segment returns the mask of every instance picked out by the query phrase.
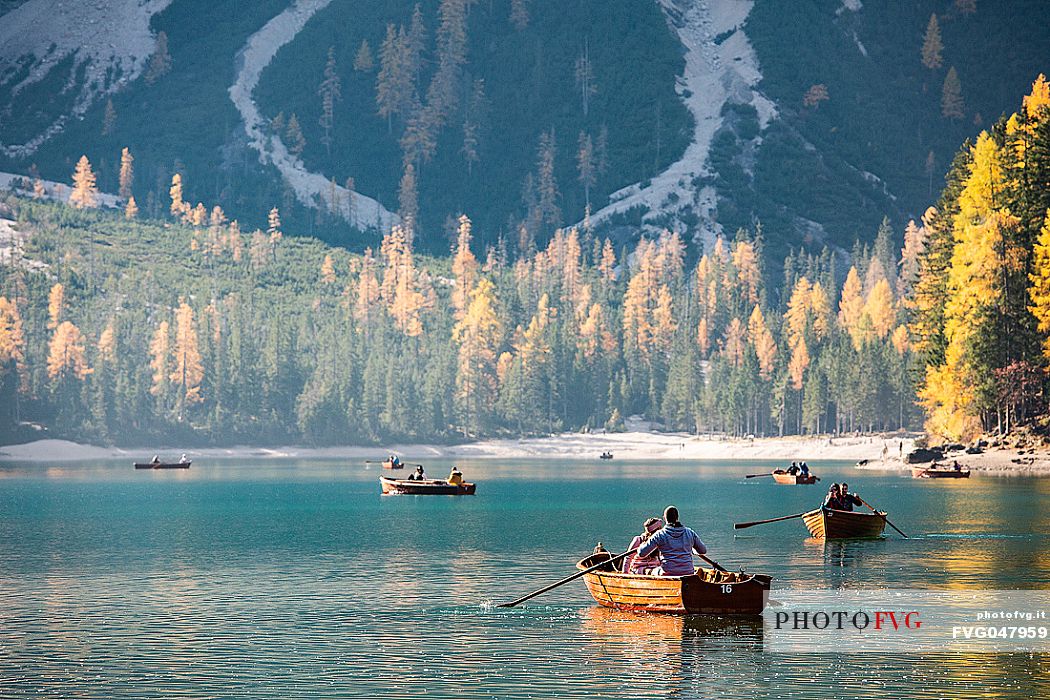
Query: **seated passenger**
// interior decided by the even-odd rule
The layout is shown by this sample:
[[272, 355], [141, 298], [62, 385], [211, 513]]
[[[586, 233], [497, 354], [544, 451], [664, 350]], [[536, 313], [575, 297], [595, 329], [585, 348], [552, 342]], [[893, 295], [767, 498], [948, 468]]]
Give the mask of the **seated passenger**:
[[[645, 574], [660, 566], [659, 556], [640, 557], [633, 553], [624, 558], [622, 569], [624, 573]], [[634, 537], [629, 547], [632, 552], [636, 551], [641, 545], [650, 539], [653, 534], [657, 532], [664, 526], [664, 522], [659, 518], [651, 517], [646, 520], [643, 525], [643, 532], [639, 535]]]
[[422, 465], [418, 465], [416, 470], [415, 475], [417, 481], [422, 481], [426, 479], [426, 475], [424, 469]]
[[863, 505], [863, 503], [857, 495], [849, 492], [847, 483], [842, 483], [839, 490], [840, 504], [840, 510], [853, 511], [853, 507]]
[[809, 474], [809, 468], [807, 462], [802, 462], [800, 468], [800, 472], [802, 476], [808, 478]]
[[791, 466], [787, 469], [787, 473], [793, 476], [799, 473], [799, 466], [794, 462], [792, 462]]
[[695, 574], [692, 556], [693, 551], [703, 555], [708, 550], [695, 531], [681, 524], [677, 507], [669, 506], [664, 511], [665, 526], [649, 538], [638, 550], [638, 557], [647, 557], [659, 551], [661, 566], [647, 573], [653, 575], [682, 576]]
[[447, 480], [448, 483], [454, 485], [459, 485], [463, 483], [463, 476], [461, 472], [454, 466], [451, 471], [449, 476]]
[[843, 508], [838, 484], [832, 484], [822, 506], [824, 508], [836, 510], [842, 510]]
[[151, 464], [161, 464], [160, 460], [159, 455], [154, 455], [152, 461], [151, 459]]

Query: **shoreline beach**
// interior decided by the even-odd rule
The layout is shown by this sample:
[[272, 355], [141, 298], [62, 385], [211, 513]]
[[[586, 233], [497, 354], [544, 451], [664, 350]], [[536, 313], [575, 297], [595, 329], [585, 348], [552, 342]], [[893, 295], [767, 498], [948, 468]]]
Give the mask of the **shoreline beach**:
[[[915, 438], [895, 435], [800, 436], [747, 439], [645, 431], [618, 433], [564, 433], [548, 437], [513, 439], [493, 439], [455, 445], [417, 444], [393, 444], [370, 446], [305, 447], [301, 446], [265, 447], [239, 446], [186, 449], [174, 447], [160, 451], [182, 453], [196, 459], [293, 458], [380, 458], [393, 452], [406, 459], [468, 458], [481, 459], [559, 458], [580, 460], [595, 459], [603, 452], [610, 451], [617, 460], [771, 460], [774, 466], [794, 460], [880, 460], [906, 453], [913, 448]], [[149, 459], [159, 448], [102, 447], [61, 440], [49, 439], [0, 447], [0, 461], [52, 462], [100, 459]]]

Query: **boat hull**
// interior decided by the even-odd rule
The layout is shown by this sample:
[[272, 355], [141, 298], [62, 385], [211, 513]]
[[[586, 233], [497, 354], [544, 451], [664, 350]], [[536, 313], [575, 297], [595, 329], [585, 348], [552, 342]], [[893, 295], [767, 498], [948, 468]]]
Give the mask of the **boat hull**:
[[912, 467], [912, 478], [969, 478], [971, 473], [969, 470], [941, 469]]
[[134, 463], [134, 469], [188, 469], [192, 462], [182, 462], [178, 463]]
[[816, 476], [811, 474], [808, 477], [800, 475], [792, 475], [782, 471], [773, 471], [772, 475], [776, 483], [787, 485], [808, 485], [815, 484], [817, 480]]
[[[696, 574], [687, 576], [652, 576], [622, 573], [611, 564], [606, 567], [584, 575], [583, 579], [593, 599], [601, 606], [622, 610], [683, 615], [760, 615], [767, 602], [772, 577], [766, 575], [724, 572], [700, 568]], [[577, 569], [584, 570], [611, 558], [607, 551], [589, 556], [577, 563]]]
[[861, 513], [821, 508], [806, 513], [803, 517], [803, 521], [813, 537], [827, 539], [871, 538], [880, 537], [885, 529], [886, 523], [885, 514]]
[[464, 482], [460, 484], [452, 484], [446, 481], [438, 480], [431, 480], [417, 481], [380, 477], [383, 494], [394, 495], [475, 495], [476, 486], [474, 483]]

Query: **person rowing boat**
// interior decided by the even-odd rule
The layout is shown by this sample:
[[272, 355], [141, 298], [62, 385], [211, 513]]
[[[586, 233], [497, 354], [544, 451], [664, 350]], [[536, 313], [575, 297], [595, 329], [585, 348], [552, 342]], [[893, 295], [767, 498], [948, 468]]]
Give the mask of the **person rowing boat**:
[[685, 526], [680, 522], [678, 509], [672, 505], [664, 510], [664, 527], [652, 535], [637, 551], [637, 556], [643, 558], [659, 552], [660, 566], [647, 572], [651, 575], [678, 576], [687, 576], [696, 573], [692, 556], [693, 552], [703, 555], [707, 553], [707, 548], [695, 531]]
[[854, 507], [863, 505], [863, 502], [858, 495], [849, 492], [848, 488], [848, 484], [844, 482], [841, 485], [839, 489], [839, 494], [840, 510], [848, 511], [852, 512]]

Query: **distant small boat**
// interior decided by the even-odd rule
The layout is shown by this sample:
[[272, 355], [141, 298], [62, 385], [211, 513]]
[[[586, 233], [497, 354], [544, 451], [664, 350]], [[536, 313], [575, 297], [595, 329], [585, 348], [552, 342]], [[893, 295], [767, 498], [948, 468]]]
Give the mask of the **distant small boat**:
[[395, 463], [389, 459], [382, 462], [382, 469], [397, 470], [404, 469], [405, 466], [403, 462], [399, 462]]
[[780, 484], [795, 485], [806, 485], [815, 484], [819, 478], [812, 474], [805, 476], [801, 474], [791, 474], [782, 469], [778, 469], [771, 472], [776, 483]]
[[913, 478], [969, 478], [972, 472], [968, 469], [957, 469], [940, 465], [933, 466], [924, 468], [920, 467], [912, 467], [911, 471]]
[[380, 480], [383, 494], [396, 495], [475, 495], [476, 486], [474, 483], [464, 482], [457, 484], [444, 480], [420, 480], [396, 479], [381, 475]]
[[603, 452], [600, 456], [599, 458], [603, 460], [609, 460], [613, 459], [613, 454], [610, 452]]
[[173, 463], [158, 462], [134, 463], [134, 469], [188, 469], [193, 461], [189, 460], [188, 461]]
[[882, 535], [886, 525], [886, 512], [867, 513], [818, 508], [803, 515], [803, 521], [813, 537], [821, 539], [874, 538]]
[[[656, 576], [622, 573], [610, 562], [606, 567], [584, 575], [583, 579], [593, 599], [600, 605], [621, 610], [684, 615], [760, 615], [766, 604], [772, 579], [768, 575], [718, 571], [713, 569], [698, 568], [695, 574], [684, 576]], [[577, 565], [578, 570], [585, 570], [613, 556], [603, 550], [580, 560]]]

